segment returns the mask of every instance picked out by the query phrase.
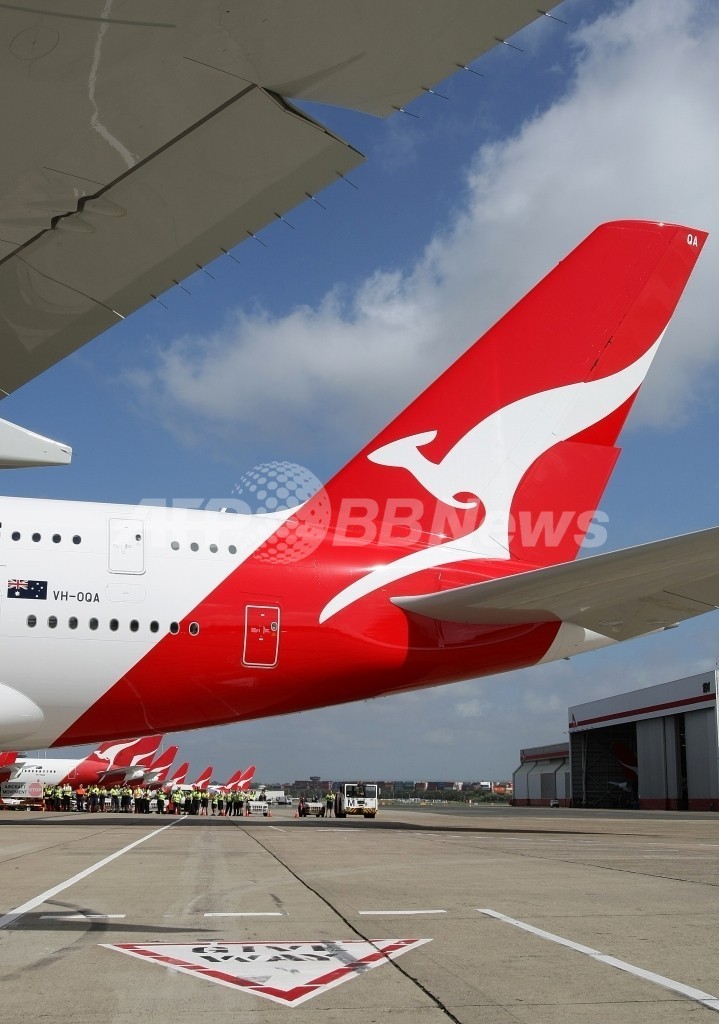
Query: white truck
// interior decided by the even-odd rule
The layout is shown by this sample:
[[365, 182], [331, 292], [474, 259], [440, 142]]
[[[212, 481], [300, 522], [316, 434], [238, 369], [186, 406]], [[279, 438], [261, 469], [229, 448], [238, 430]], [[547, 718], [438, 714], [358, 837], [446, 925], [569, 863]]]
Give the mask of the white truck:
[[266, 800], [269, 805], [276, 805], [280, 804], [285, 805], [287, 801], [287, 798], [284, 790], [269, 790], [261, 787], [257, 798]]
[[379, 804], [379, 791], [377, 783], [369, 783], [357, 782], [349, 783], [345, 782], [341, 784], [335, 794], [334, 812], [336, 818], [344, 818], [348, 815], [362, 815], [366, 818], [372, 818], [376, 816]]

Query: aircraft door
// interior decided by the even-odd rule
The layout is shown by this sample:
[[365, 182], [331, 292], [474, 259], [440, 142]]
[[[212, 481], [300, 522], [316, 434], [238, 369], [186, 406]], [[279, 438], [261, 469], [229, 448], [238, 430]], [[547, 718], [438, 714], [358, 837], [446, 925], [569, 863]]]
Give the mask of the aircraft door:
[[108, 568], [110, 572], [133, 574], [141, 574], [145, 572], [144, 559], [144, 524], [141, 520], [112, 518], [108, 520]]
[[245, 629], [242, 661], [245, 666], [268, 668], [274, 667], [278, 664], [280, 625], [280, 610], [278, 606], [256, 605], [247, 605], [245, 609]]

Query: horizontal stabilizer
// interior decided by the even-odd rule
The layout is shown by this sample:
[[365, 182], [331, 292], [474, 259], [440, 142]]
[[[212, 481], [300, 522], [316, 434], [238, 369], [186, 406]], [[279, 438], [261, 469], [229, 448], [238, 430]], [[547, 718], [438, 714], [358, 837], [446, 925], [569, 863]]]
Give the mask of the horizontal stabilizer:
[[406, 611], [444, 621], [493, 625], [557, 621], [573, 623], [599, 634], [621, 641], [666, 628], [719, 607], [719, 526], [707, 530], [642, 545], [445, 591], [423, 595], [393, 597], [392, 602]]
[[25, 468], [54, 465], [62, 465], [70, 463], [72, 455], [72, 447], [45, 437], [5, 420], [0, 420], [0, 468]]

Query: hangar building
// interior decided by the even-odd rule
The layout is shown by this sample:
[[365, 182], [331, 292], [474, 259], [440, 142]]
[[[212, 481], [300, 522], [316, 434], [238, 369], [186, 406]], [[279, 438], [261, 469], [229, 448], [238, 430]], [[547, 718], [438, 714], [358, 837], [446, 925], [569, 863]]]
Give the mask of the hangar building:
[[637, 807], [641, 809], [694, 810], [719, 810], [719, 719], [717, 705], [717, 670], [703, 673], [575, 706], [569, 708], [569, 743], [520, 751], [520, 768], [514, 773], [514, 803], [520, 805], [548, 805], [552, 802], [579, 807]]
[[520, 767], [513, 773], [513, 806], [548, 806], [557, 802], [561, 806], [568, 806], [572, 805], [571, 792], [571, 777], [569, 759], [569, 745], [565, 742], [520, 750]]

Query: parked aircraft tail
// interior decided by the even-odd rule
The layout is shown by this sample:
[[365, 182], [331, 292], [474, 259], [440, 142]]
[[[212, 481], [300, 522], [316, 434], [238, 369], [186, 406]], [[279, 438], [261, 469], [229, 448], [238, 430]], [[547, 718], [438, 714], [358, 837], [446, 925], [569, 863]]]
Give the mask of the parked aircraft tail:
[[18, 755], [18, 751], [11, 751], [9, 752], [0, 752], [0, 783], [8, 781], [14, 773], [13, 767], [17, 759]]
[[108, 761], [110, 768], [148, 766], [159, 749], [162, 738], [161, 734], [126, 740], [103, 742], [90, 756], [91, 758]]
[[250, 789], [257, 766], [251, 765], [241, 773], [233, 788], [238, 789], [241, 791], [245, 792]]
[[601, 225], [519, 302], [328, 483], [324, 497], [332, 511], [332, 523], [313, 558], [341, 563], [345, 580], [350, 569], [354, 578], [327, 601], [319, 616], [323, 623], [364, 597], [428, 569], [478, 562], [492, 564], [487, 576], [502, 576], [573, 560], [590, 529], [604, 489], [618, 456], [617, 438], [707, 236], [689, 227], [634, 221], [621, 221]]
[[202, 790], [206, 790], [212, 777], [213, 770], [213, 766], [208, 766], [198, 777], [193, 784], [194, 787]]
[[178, 786], [182, 786], [185, 782], [189, 768], [189, 762], [183, 762], [172, 776], [171, 776], [166, 785], [169, 788]]
[[161, 754], [156, 759], [148, 768], [144, 778], [145, 783], [150, 785], [159, 786], [163, 785], [166, 780], [173, 761], [179, 749], [178, 745], [174, 745], [169, 747]]

